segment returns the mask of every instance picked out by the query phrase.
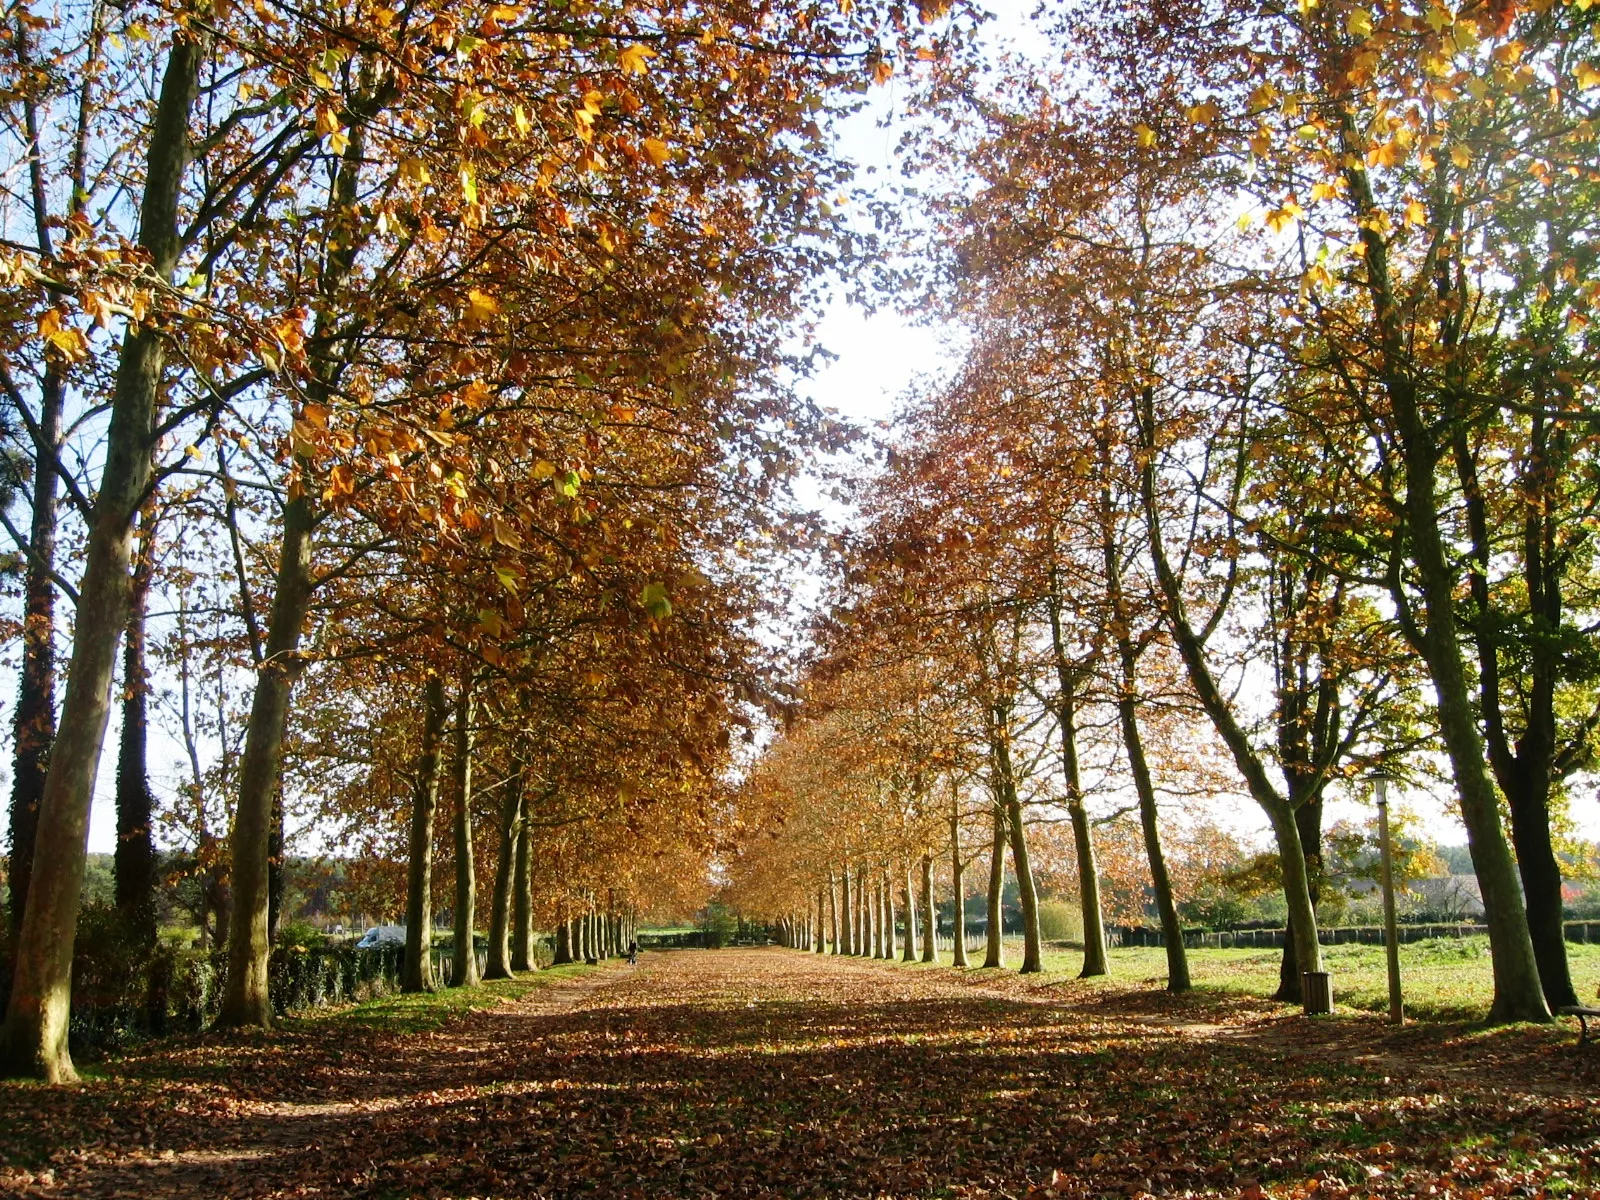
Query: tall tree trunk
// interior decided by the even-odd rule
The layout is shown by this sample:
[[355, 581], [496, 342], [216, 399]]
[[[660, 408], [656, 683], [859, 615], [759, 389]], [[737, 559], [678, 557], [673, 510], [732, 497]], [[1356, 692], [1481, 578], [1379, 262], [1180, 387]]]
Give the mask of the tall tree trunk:
[[437, 986], [432, 967], [432, 914], [431, 895], [435, 813], [437, 808], [441, 750], [447, 708], [441, 680], [430, 673], [424, 689], [424, 717], [421, 747], [417, 764], [409, 842], [405, 961], [402, 982], [403, 992], [430, 992]]
[[267, 891], [268, 913], [267, 935], [269, 946], [278, 944], [283, 918], [283, 905], [287, 879], [285, 812], [281, 773], [274, 789], [268, 839], [267, 876]]
[[1067, 791], [1067, 805], [1074, 839], [1080, 886], [1080, 906], [1084, 931], [1084, 959], [1079, 978], [1102, 976], [1108, 974], [1108, 959], [1098, 872], [1098, 861], [1082, 791], [1076, 740], [1076, 698], [1070, 689], [1063, 691], [1058, 717], [1063, 748], [1063, 767]]
[[[1295, 807], [1295, 819], [1307, 863], [1308, 887], [1311, 902], [1314, 908], [1320, 898], [1318, 880], [1320, 876], [1321, 856], [1322, 801], [1319, 797]], [[1287, 922], [1285, 942], [1280, 962], [1280, 982], [1273, 999], [1286, 1003], [1303, 1003], [1304, 997], [1292, 917]]]
[[1551, 1010], [1578, 1003], [1570, 972], [1565, 942], [1561, 871], [1551, 838], [1548, 777], [1524, 779], [1522, 787], [1507, 795], [1511, 816], [1511, 830], [1524, 892], [1529, 930], [1543, 992]]
[[921, 962], [931, 964], [938, 962], [937, 942], [937, 916], [934, 899], [934, 878], [933, 855], [925, 851], [921, 857], [921, 887], [922, 937]]
[[913, 962], [917, 961], [916, 938], [917, 915], [915, 882], [912, 863], [912, 859], [908, 856], [905, 863], [903, 902], [905, 931], [903, 940], [902, 961]]
[[486, 979], [510, 978], [513, 974], [513, 958], [512, 933], [517, 851], [522, 813], [522, 781], [519, 767], [505, 782], [506, 792], [502, 802], [498, 860], [492, 899], [487, 968], [484, 975]]
[[893, 881], [888, 867], [884, 866], [879, 885], [881, 898], [882, 949], [881, 957], [887, 960], [893, 960], [896, 955], [896, 922]]
[[[1056, 714], [1061, 741], [1066, 800], [1073, 833], [1080, 884], [1080, 904], [1084, 934], [1084, 960], [1079, 978], [1088, 978], [1108, 974], [1107, 956], [1097, 859], [1083, 795], [1076, 737], [1076, 707], [1080, 676], [1071, 663], [1063, 627], [1058, 572], [1052, 556], [1049, 614], [1058, 687]], [[1108, 493], [1102, 489], [1102, 503], [1109, 499]], [[1054, 557], [1054, 534], [1051, 530], [1051, 550]]]
[[842, 948], [840, 953], [847, 956], [854, 954], [853, 923], [853, 913], [851, 900], [850, 871], [848, 863], [843, 866], [840, 883], [842, 895], [842, 917], [841, 926]]
[[[108, 719], [118, 645], [127, 617], [131, 528], [150, 481], [155, 418], [166, 344], [158, 321], [128, 328], [121, 346], [106, 437], [101, 484], [90, 519], [63, 707], [39, 808], [33, 864], [17, 946], [14, 976], [0, 1048], [0, 1073], [67, 1083], [76, 1077], [67, 1048], [72, 956], [82, 891], [94, 781]], [[169, 282], [179, 256], [178, 203], [188, 158], [188, 124], [197, 93], [200, 67], [209, 51], [209, 36], [196, 29], [191, 40], [175, 40], [169, 52], [149, 134], [139, 238], [155, 277]]]
[[841, 940], [841, 928], [839, 916], [839, 909], [835, 881], [831, 867], [828, 872], [827, 893], [830, 931], [832, 944], [831, 953], [836, 956], [842, 953]]
[[1020, 973], [1039, 973], [1042, 969], [1042, 941], [1039, 922], [1038, 898], [1027, 847], [1024, 822], [1010, 750], [1009, 706], [997, 707], [995, 722], [996, 735], [993, 747], [996, 757], [998, 799], [1005, 807], [1014, 871], [1017, 881], [1024, 937], [1024, 955]]
[[949, 831], [952, 885], [952, 928], [953, 934], [952, 967], [968, 967], [968, 958], [965, 945], [965, 864], [961, 855], [959, 799], [956, 787], [952, 785]]
[[[1414, 382], [1407, 368], [1407, 341], [1390, 283], [1387, 238], [1366, 224], [1376, 207], [1365, 171], [1345, 169], [1344, 177], [1360, 222], [1366, 281], [1374, 307], [1380, 351], [1378, 372], [1388, 398], [1406, 476], [1401, 516], [1422, 601], [1422, 618], [1416, 640], [1435, 689], [1441, 737], [1451, 765], [1488, 926], [1495, 990], [1489, 1018], [1495, 1021], [1550, 1021], [1515, 866], [1500, 820], [1498, 795], [1490, 778], [1462, 654], [1456, 609], [1456, 576], [1445, 549], [1436, 477], [1440, 454], [1432, 420], [1422, 412]], [[1395, 579], [1390, 588], [1403, 613], [1411, 610]], [[1344, 138], [1352, 147], [1360, 142], [1360, 135], [1347, 127]]]
[[115, 903], [124, 926], [140, 947], [150, 947], [156, 939], [155, 893], [155, 850], [153, 836], [154, 799], [149, 784], [147, 758], [149, 681], [147, 667], [146, 609], [154, 572], [155, 505], [147, 504], [143, 509], [130, 597], [123, 669], [123, 697], [116, 793], [117, 838], [114, 856]]
[[1183, 992], [1192, 987], [1181, 927], [1160, 836], [1156, 799], [1138, 721], [1138, 651], [1130, 632], [1130, 616], [1122, 583], [1120, 547], [1115, 531], [1115, 511], [1108, 480], [1101, 486], [1102, 552], [1107, 598], [1117, 633], [1116, 640], [1120, 674], [1117, 703], [1122, 739], [1137, 799], [1155, 900], [1162, 929], [1168, 967], [1168, 991]]
[[1163, 934], [1168, 968], [1168, 991], [1186, 992], [1192, 985], [1181, 926], [1159, 828], [1157, 802], [1139, 730], [1136, 704], [1125, 685], [1118, 704], [1124, 744], [1139, 805], [1140, 819], [1155, 900]]
[[987, 897], [987, 924], [984, 968], [998, 968], [1004, 966], [1003, 931], [1003, 904], [1004, 862], [1007, 840], [1006, 817], [1001, 805], [997, 801], [993, 806], [990, 869]]
[[868, 887], [870, 872], [868, 866], [858, 868], [857, 879], [858, 907], [861, 919], [861, 933], [858, 952], [864, 957], [875, 957], [877, 947], [875, 926], [876, 922], [875, 901], [875, 893]]
[[1467, 429], [1459, 422], [1451, 440], [1473, 545], [1468, 576], [1474, 611], [1472, 622], [1478, 653], [1478, 694], [1488, 761], [1511, 815], [1511, 831], [1534, 955], [1545, 1000], [1552, 1010], [1578, 1003], [1570, 972], [1564, 934], [1561, 872], [1550, 834], [1549, 797], [1556, 777], [1558, 752], [1555, 695], [1565, 656], [1557, 649], [1563, 620], [1562, 571], [1556, 564], [1551, 525], [1558, 498], [1551, 495], [1553, 447], [1542, 416], [1530, 417], [1530, 449], [1517, 480], [1524, 510], [1521, 553], [1522, 577], [1535, 633], [1526, 648], [1525, 721], [1520, 738], [1507, 729], [1503, 702], [1499, 651], [1504, 626], [1495, 613], [1488, 578], [1493, 551], [1486, 507]]
[[528, 806], [524, 791], [524, 763], [514, 759], [514, 774], [517, 780], [519, 795], [523, 795], [514, 829], [515, 845], [514, 890], [511, 944], [511, 970], [516, 971], [530, 971], [536, 968], [533, 921], [534, 906], [531, 841], [532, 833], [528, 818]]
[[553, 966], [566, 965], [573, 961], [573, 951], [570, 924], [567, 918], [558, 916], [552, 962]]
[[831, 903], [831, 885], [826, 894], [820, 887], [817, 893], [816, 906], [815, 940], [814, 949], [817, 954], [823, 954], [827, 953], [828, 931], [828, 909]]
[[452, 788], [456, 804], [453, 823], [455, 860], [455, 902], [453, 918], [453, 962], [451, 986], [459, 987], [474, 986], [479, 980], [474, 943], [476, 884], [472, 813], [472, 763], [475, 741], [476, 699], [473, 670], [470, 661], [462, 668], [455, 717]]
[[[281, 871], [281, 819], [282, 749], [292, 690], [304, 665], [299, 649], [313, 593], [312, 549], [315, 526], [313, 465], [307, 456], [294, 457], [294, 480], [284, 507], [273, 601], [269, 615], [264, 660], [259, 666], [246, 735], [232, 839], [234, 906], [230, 924], [229, 969], [218, 1023], [230, 1026], [267, 1026], [271, 1019], [267, 977], [271, 946], [272, 842], [276, 823]], [[365, 141], [362, 124], [354, 122], [331, 188], [330, 207], [340, 214], [352, 214], [358, 202]], [[321, 292], [331, 294], [346, 283], [356, 262], [357, 238], [341, 238], [322, 265]], [[331, 357], [317, 363], [307, 393], [311, 402], [324, 403], [333, 395], [342, 367]], [[330, 306], [319, 311], [309, 345], [326, 348], [335, 333], [336, 311]]]
[[21, 636], [22, 660], [14, 727], [14, 749], [9, 838], [10, 921], [13, 938], [20, 932], [32, 868], [38, 819], [55, 731], [55, 568], [58, 446], [65, 389], [64, 369], [53, 356], [46, 361], [39, 413]]

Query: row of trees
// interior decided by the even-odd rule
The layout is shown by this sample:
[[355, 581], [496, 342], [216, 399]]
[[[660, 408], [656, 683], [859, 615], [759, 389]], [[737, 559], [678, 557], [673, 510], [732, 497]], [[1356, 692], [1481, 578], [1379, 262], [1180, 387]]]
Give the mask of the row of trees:
[[[1290, 928], [1281, 995], [1320, 967], [1316, 927], [1324, 800], [1379, 768], [1402, 777], [1439, 774], [1453, 787], [1485, 903], [1499, 1019], [1547, 1019], [1551, 1007], [1574, 1002], [1561, 928], [1561, 875], [1555, 850], [1567, 783], [1592, 764], [1597, 723], [1592, 542], [1595, 414], [1596, 101], [1600, 99], [1594, 16], [1582, 5], [1321, 0], [1294, 9], [1243, 1], [1064, 7], [1053, 17], [1060, 66], [1042, 75], [951, 63], [924, 96], [926, 162], [941, 269], [926, 299], [967, 326], [972, 345], [955, 379], [908, 407], [866, 504], [868, 527], [847, 555], [814, 684], [815, 714], [772, 753], [787, 795], [776, 845], [824, 792], [829, 805], [855, 815], [794, 866], [808, 895], [850, 846], [931, 846], [934, 798], [970, 791], [990, 815], [993, 871], [1008, 842], [1026, 910], [1031, 907], [1024, 795], [1043, 765], [1042, 814], [1066, 811], [1079, 848], [1089, 973], [1100, 970], [1093, 821], [1085, 809], [1134, 807], [1142, 817], [1155, 908], [1167, 933], [1170, 987], [1188, 986], [1157, 816], [1161, 793], [1208, 796], [1219, 806], [1248, 797], [1272, 829]], [[889, 677], [901, 681], [892, 710], [857, 701]], [[803, 778], [778, 767], [790, 755], [823, 764]]]
[[[67, 1080], [70, 974], [95, 776], [120, 677], [117, 891], [130, 923], [146, 939], [155, 829], [192, 846], [228, 956], [224, 1022], [265, 1026], [275, 876], [291, 811], [370, 864], [374, 888], [405, 886], [411, 987], [427, 987], [438, 797], [454, 805], [445, 841], [458, 945], [474, 931], [478, 863], [492, 869], [491, 971], [524, 966], [532, 923], [590, 928], [697, 886], [723, 827], [722, 780], [735, 739], [767, 696], [772, 661], [752, 632], [782, 598], [755, 580], [807, 539], [784, 501], [798, 458], [843, 432], [786, 388], [803, 365], [786, 349], [826, 270], [853, 250], [829, 204], [844, 178], [823, 137], [829, 116], [909, 49], [919, 26], [894, 7], [798, 3], [499, 3], [149, 4], [88, 0], [10, 14], [0, 64], [8, 108], [0, 350], [9, 487], [4, 510], [22, 594], [9, 869], [14, 967], [0, 1054], [4, 1071]], [[190, 775], [164, 803], [152, 796], [146, 746], [152, 719], [185, 749]], [[57, 653], [71, 643], [57, 715]], [[475, 957], [456, 953], [457, 983]]]

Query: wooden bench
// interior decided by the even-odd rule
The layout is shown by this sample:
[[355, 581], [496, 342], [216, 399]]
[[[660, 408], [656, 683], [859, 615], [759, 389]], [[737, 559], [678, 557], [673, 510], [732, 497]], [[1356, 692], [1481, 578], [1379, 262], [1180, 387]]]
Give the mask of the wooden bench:
[[1576, 1016], [1580, 1021], [1580, 1027], [1581, 1031], [1579, 1045], [1585, 1044], [1589, 1039], [1587, 1024], [1588, 1019], [1596, 1019], [1600, 1022], [1600, 1008], [1581, 1005], [1560, 1006], [1556, 1011], [1561, 1015]]

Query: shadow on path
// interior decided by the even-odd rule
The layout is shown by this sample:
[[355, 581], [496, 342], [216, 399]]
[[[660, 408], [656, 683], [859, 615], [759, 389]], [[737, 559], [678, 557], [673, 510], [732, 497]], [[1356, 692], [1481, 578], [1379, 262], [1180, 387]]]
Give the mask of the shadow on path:
[[1275, 1193], [1323, 1196], [1531, 1195], [1587, 1187], [1600, 1136], [1590, 1110], [1600, 1059], [1548, 1030], [1492, 1031], [1436, 1025], [1396, 1033], [1365, 1017], [1307, 1021], [1279, 1007], [1212, 993], [1181, 997], [1102, 985], [1062, 986], [769, 950], [679, 951], [555, 986], [421, 1035], [379, 1035], [320, 1019], [271, 1037], [197, 1038], [115, 1064], [106, 1078], [74, 1092], [0, 1084], [0, 1128], [19, 1145], [57, 1148], [49, 1168], [0, 1174], [0, 1189], [32, 1196], [1023, 1196], [1235, 1195], [1257, 1182]]

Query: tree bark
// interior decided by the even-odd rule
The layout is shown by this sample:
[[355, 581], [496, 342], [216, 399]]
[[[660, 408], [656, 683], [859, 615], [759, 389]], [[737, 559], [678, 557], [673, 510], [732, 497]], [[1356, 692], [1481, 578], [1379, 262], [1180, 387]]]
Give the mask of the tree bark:
[[432, 923], [431, 890], [435, 814], [437, 809], [441, 745], [446, 717], [446, 704], [442, 683], [436, 675], [429, 675], [424, 690], [424, 723], [415, 781], [409, 848], [405, 962], [401, 989], [406, 992], [430, 992], [437, 986], [432, 967]]
[[148, 694], [146, 610], [153, 577], [155, 521], [153, 504], [144, 506], [130, 595], [126, 640], [124, 646], [122, 724], [120, 733], [116, 798], [117, 838], [114, 855], [115, 902], [124, 926], [137, 945], [148, 948], [156, 941], [155, 893], [155, 850], [153, 838], [154, 800], [148, 779]]
[[936, 938], [937, 934], [937, 916], [934, 899], [934, 878], [933, 855], [925, 851], [921, 857], [921, 887], [922, 935], [921, 962], [930, 964], [937, 963], [938, 957]]
[[[1365, 171], [1346, 168], [1344, 176], [1355, 213], [1360, 219], [1366, 283], [1372, 300], [1379, 351], [1378, 373], [1388, 399], [1404, 467], [1405, 489], [1400, 514], [1422, 600], [1422, 615], [1417, 642], [1435, 689], [1440, 732], [1451, 765], [1488, 926], [1495, 991], [1489, 1016], [1492, 1021], [1550, 1021], [1514, 861], [1500, 821], [1498, 798], [1489, 774], [1461, 649], [1455, 594], [1457, 579], [1445, 550], [1436, 476], [1440, 455], [1432, 420], [1423, 414], [1414, 381], [1407, 368], [1407, 341], [1390, 281], [1387, 240], [1366, 220], [1377, 208]], [[1392, 575], [1394, 601], [1408, 613], [1411, 604]], [[1344, 138], [1352, 147], [1360, 142], [1359, 135], [1347, 127]]]
[[1037, 893], [1032, 873], [1020, 804], [1013, 788], [1008, 800], [1009, 817], [1008, 822], [1014, 870], [1019, 881], [1019, 897], [1024, 927], [1024, 957], [1020, 973], [1036, 973], [1042, 971], [1042, 942], [1039, 920]]
[[1098, 872], [1098, 861], [1082, 791], [1076, 740], [1076, 698], [1068, 689], [1064, 693], [1058, 716], [1063, 747], [1063, 758], [1069, 816], [1073, 833], [1080, 885], [1080, 907], [1084, 930], [1084, 958], [1079, 978], [1102, 976], [1108, 974], [1108, 959]]
[[24, 580], [24, 603], [21, 635], [22, 659], [14, 729], [14, 751], [9, 836], [9, 914], [13, 939], [20, 932], [31, 874], [39, 813], [56, 727], [55, 704], [55, 562], [59, 440], [65, 389], [64, 369], [52, 356], [46, 363], [40, 400], [27, 563]]
[[484, 976], [487, 980], [513, 977], [513, 960], [512, 931], [517, 852], [522, 815], [522, 780], [519, 766], [504, 783], [507, 790], [502, 802], [499, 851], [492, 901], [487, 965]]
[[[536, 969], [533, 921], [534, 908], [531, 841], [531, 829], [528, 822], [527, 803], [525, 794], [519, 806], [518, 818], [515, 827], [515, 863], [511, 950], [511, 970], [516, 971], [530, 971]], [[525, 768], [520, 760], [514, 764], [519, 794], [523, 794], [523, 777]]]
[[831, 867], [828, 874], [827, 892], [831, 938], [832, 943], [831, 952], [835, 957], [842, 953], [841, 941], [841, 928], [839, 916], [839, 908], [834, 877]]
[[[282, 819], [282, 749], [292, 690], [305, 664], [299, 651], [313, 591], [312, 548], [316, 519], [311, 461], [296, 455], [288, 499], [284, 507], [274, 594], [268, 621], [264, 660], [259, 666], [240, 769], [238, 797], [231, 843], [234, 898], [229, 937], [229, 970], [218, 1023], [225, 1026], [269, 1026], [271, 1018], [267, 973], [272, 941], [273, 842], [276, 829], [281, 869]], [[354, 124], [331, 189], [330, 206], [338, 212], [353, 212], [358, 202], [365, 141], [360, 124]], [[328, 294], [343, 284], [354, 268], [357, 245], [347, 238], [323, 262], [321, 290]], [[341, 367], [330, 359], [317, 363], [307, 393], [312, 402], [327, 402], [336, 386]], [[330, 306], [318, 312], [310, 346], [326, 346], [338, 316]]]
[[893, 960], [896, 956], [896, 922], [893, 881], [889, 869], [886, 865], [882, 871], [879, 886], [881, 899], [882, 948], [881, 957], [887, 960]]
[[814, 949], [817, 954], [823, 954], [827, 952], [828, 914], [828, 906], [831, 902], [831, 885], [827, 896], [820, 887], [817, 894]]
[[[1084, 934], [1084, 959], [1079, 978], [1107, 975], [1107, 953], [1096, 854], [1083, 796], [1076, 738], [1076, 705], [1080, 674], [1070, 663], [1062, 621], [1058, 571], [1052, 559], [1049, 611], [1058, 688], [1056, 715], [1061, 741], [1066, 800], [1073, 833], [1080, 884], [1080, 904]], [[1109, 493], [1102, 488], [1102, 501], [1109, 500]], [[1054, 536], [1052, 530], [1051, 547], [1054, 556]]]
[[569, 921], [564, 917], [560, 917], [557, 923], [552, 963], [553, 966], [570, 964], [573, 960], [571, 931]]
[[912, 861], [908, 855], [905, 865], [903, 902], [905, 930], [903, 942], [902, 958], [904, 962], [917, 962], [916, 935], [917, 915], [915, 882]]
[[1474, 611], [1472, 625], [1477, 646], [1479, 702], [1489, 765], [1507, 803], [1531, 942], [1545, 1000], [1552, 1010], [1578, 1003], [1568, 961], [1564, 934], [1561, 868], [1550, 836], [1549, 797], [1560, 772], [1555, 696], [1566, 656], [1558, 649], [1563, 621], [1562, 573], [1552, 538], [1558, 497], [1551, 495], [1555, 474], [1551, 461], [1563, 439], [1548, 434], [1542, 416], [1530, 417], [1530, 447], [1517, 480], [1524, 512], [1520, 553], [1522, 578], [1535, 633], [1525, 644], [1524, 679], [1512, 691], [1525, 697], [1525, 718], [1520, 738], [1507, 729], [1499, 651], [1503, 628], [1494, 611], [1488, 577], [1492, 554], [1487, 512], [1467, 430], [1459, 422], [1451, 440], [1473, 545], [1468, 576]]
[[1004, 859], [1007, 841], [1006, 817], [1002, 807], [998, 801], [993, 804], [991, 857], [987, 901], [987, 923], [984, 968], [998, 968], [1004, 966], [1003, 931], [1003, 905]]
[[949, 822], [952, 887], [952, 921], [953, 935], [952, 966], [966, 968], [968, 964], [965, 942], [965, 866], [961, 853], [959, 833], [959, 801], [956, 789], [952, 784], [951, 808]]
[[456, 708], [454, 737], [452, 790], [456, 801], [453, 825], [454, 841], [455, 893], [451, 987], [475, 986], [479, 981], [474, 942], [476, 882], [472, 813], [472, 761], [475, 743], [476, 697], [473, 669], [469, 660], [462, 669]]
[[[1320, 898], [1318, 882], [1321, 860], [1322, 801], [1320, 797], [1296, 807], [1295, 818], [1307, 863], [1309, 897], [1314, 909]], [[1280, 964], [1280, 983], [1272, 999], [1287, 1003], [1303, 1003], [1304, 999], [1299, 961], [1291, 916], [1287, 924], [1285, 942]]]
[[[62, 713], [40, 802], [33, 865], [18, 939], [13, 982], [0, 1044], [0, 1074], [41, 1078], [53, 1083], [76, 1079], [67, 1046], [72, 954], [80, 906], [95, 775], [107, 725], [118, 645], [127, 617], [131, 528], [150, 482], [155, 416], [165, 356], [164, 333], [153, 323], [128, 327], [121, 347], [106, 438], [101, 484], [90, 520]], [[188, 126], [209, 38], [196, 31], [192, 40], [176, 40], [168, 54], [148, 144], [139, 238], [157, 278], [170, 280], [179, 256], [178, 205], [188, 158]]]
[[[1186, 992], [1192, 985], [1182, 933], [1159, 830], [1157, 804], [1138, 721], [1138, 650], [1131, 636], [1130, 616], [1122, 581], [1119, 541], [1115, 532], [1115, 508], [1108, 479], [1101, 484], [1102, 552], [1108, 605], [1115, 627], [1119, 670], [1117, 707], [1123, 743], [1138, 803], [1154, 896], [1162, 929], [1168, 968], [1168, 991]], [[1153, 495], [1145, 505], [1153, 507]], [[1152, 541], [1160, 536], [1152, 531]]]
[[268, 930], [267, 935], [269, 947], [278, 944], [283, 914], [283, 902], [287, 880], [285, 813], [281, 771], [278, 784], [274, 789], [268, 839], [267, 874]]
[[841, 953], [847, 956], [854, 954], [853, 923], [853, 915], [850, 884], [850, 869], [847, 862], [843, 868], [841, 879], [842, 903], [842, 916], [841, 931], [843, 943]]

